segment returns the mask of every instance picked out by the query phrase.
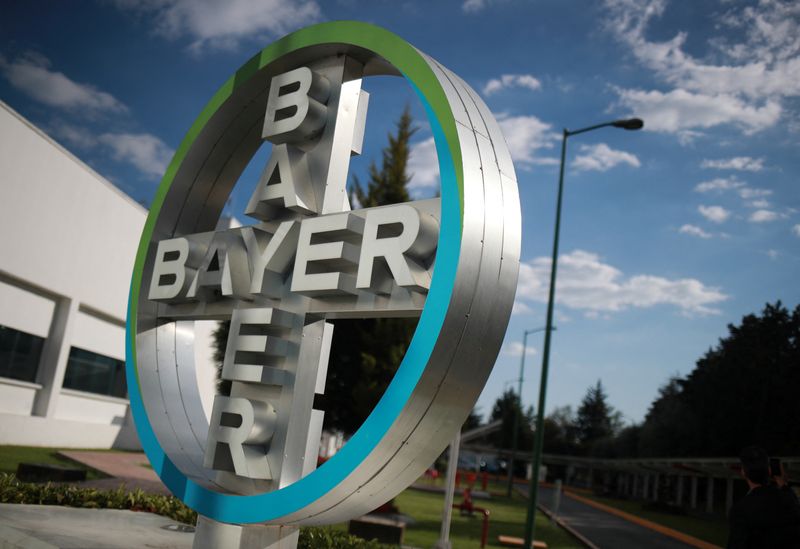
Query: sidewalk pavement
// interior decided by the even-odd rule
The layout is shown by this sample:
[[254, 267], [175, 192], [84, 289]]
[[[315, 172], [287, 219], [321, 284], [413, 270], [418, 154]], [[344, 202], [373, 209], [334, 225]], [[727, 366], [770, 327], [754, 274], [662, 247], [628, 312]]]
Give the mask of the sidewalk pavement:
[[192, 548], [194, 527], [183, 525], [167, 518], [149, 513], [120, 510], [87, 509], [44, 505], [0, 504], [0, 546], [4, 549], [122, 549], [146, 547], [156, 549], [188, 549]]

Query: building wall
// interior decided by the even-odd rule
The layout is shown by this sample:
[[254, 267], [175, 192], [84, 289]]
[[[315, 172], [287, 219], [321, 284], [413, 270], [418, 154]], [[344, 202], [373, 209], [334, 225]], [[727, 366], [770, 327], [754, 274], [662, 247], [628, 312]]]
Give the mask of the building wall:
[[[147, 214], [145, 209], [0, 101], [0, 235], [0, 325], [45, 339], [35, 379], [27, 382], [0, 376], [0, 444], [17, 444], [70, 447], [138, 447], [126, 399], [62, 387], [70, 351], [74, 347], [119, 360], [125, 361], [125, 322], [130, 277], [141, 231]], [[206, 392], [214, 390], [214, 371], [209, 353], [198, 352], [200, 384]], [[211, 348], [207, 341], [213, 326], [205, 326], [198, 337], [207, 339], [198, 348]]]

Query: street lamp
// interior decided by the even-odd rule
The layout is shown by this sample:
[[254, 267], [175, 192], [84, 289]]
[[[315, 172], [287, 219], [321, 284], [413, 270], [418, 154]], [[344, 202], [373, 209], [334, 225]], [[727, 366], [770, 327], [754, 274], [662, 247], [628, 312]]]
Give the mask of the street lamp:
[[[514, 462], [518, 446], [519, 418], [522, 412], [522, 388], [524, 377], [524, 367], [527, 344], [527, 335], [543, 331], [547, 328], [545, 326], [533, 329], [524, 331], [523, 342], [522, 355], [520, 363], [520, 371], [518, 380], [518, 390], [519, 408], [514, 415], [512, 435], [512, 450], [508, 468], [508, 476], [507, 497], [512, 498], [513, 482], [513, 474]], [[556, 331], [556, 326], [551, 329]]]
[[533, 465], [529, 496], [529, 503], [526, 522], [524, 547], [530, 547], [533, 540], [538, 489], [538, 479], [542, 453], [543, 441], [543, 428], [549, 361], [553, 314], [561, 213], [567, 137], [587, 132], [604, 127], [613, 127], [628, 130], [640, 130], [644, 125], [643, 120], [636, 118], [617, 120], [595, 125], [572, 131], [565, 128], [563, 132], [555, 224], [548, 303], [538, 404], [535, 433], [535, 439], [532, 460]]

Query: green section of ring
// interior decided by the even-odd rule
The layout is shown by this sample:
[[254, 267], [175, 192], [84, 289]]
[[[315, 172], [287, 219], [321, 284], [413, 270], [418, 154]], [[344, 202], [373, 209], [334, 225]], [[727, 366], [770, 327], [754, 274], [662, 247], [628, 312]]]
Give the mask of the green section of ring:
[[[347, 44], [360, 47], [378, 53], [393, 66], [402, 68], [404, 75], [416, 85], [428, 102], [439, 122], [446, 138], [456, 173], [462, 222], [463, 218], [463, 165], [455, 121], [445, 93], [429, 64], [414, 47], [398, 36], [380, 27], [358, 21], [339, 21], [314, 25], [295, 32], [273, 43], [251, 58], [230, 78], [217, 91], [190, 128], [173, 157], [168, 167], [152, 202], [137, 252], [132, 281], [129, 313], [136, 318], [144, 264], [156, 221], [174, 178], [185, 157], [199, 134], [215, 113], [235, 91], [261, 69], [287, 53], [306, 47], [324, 44]], [[135, 333], [128, 333], [134, 353], [135, 360]]]

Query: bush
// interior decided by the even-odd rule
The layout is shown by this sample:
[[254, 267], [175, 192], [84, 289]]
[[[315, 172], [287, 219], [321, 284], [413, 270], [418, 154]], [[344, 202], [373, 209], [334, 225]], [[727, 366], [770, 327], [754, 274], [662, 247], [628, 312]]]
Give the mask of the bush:
[[116, 490], [99, 490], [52, 483], [36, 484], [20, 482], [13, 474], [0, 474], [0, 503], [56, 505], [85, 508], [110, 509], [121, 509], [150, 512], [165, 516], [180, 522], [193, 525], [196, 521], [196, 513], [173, 496], [149, 494], [138, 489], [134, 491], [126, 491], [121, 487]]
[[[38, 484], [20, 482], [13, 474], [0, 473], [0, 503], [55, 505], [84, 508], [107, 509], [118, 509], [149, 512], [165, 516], [179, 522], [191, 525], [196, 523], [197, 514], [176, 497], [146, 493], [140, 490], [126, 491], [122, 487], [116, 490], [100, 490], [52, 483]], [[301, 529], [299, 538], [298, 549], [379, 549], [386, 547], [373, 541], [366, 541], [342, 531], [325, 528], [311, 527]]]
[[388, 546], [380, 544], [375, 541], [367, 541], [342, 531], [335, 530], [327, 528], [310, 527], [301, 529], [299, 538], [298, 549], [349, 549], [353, 548], [364, 549], [377, 549], [388, 548]]

